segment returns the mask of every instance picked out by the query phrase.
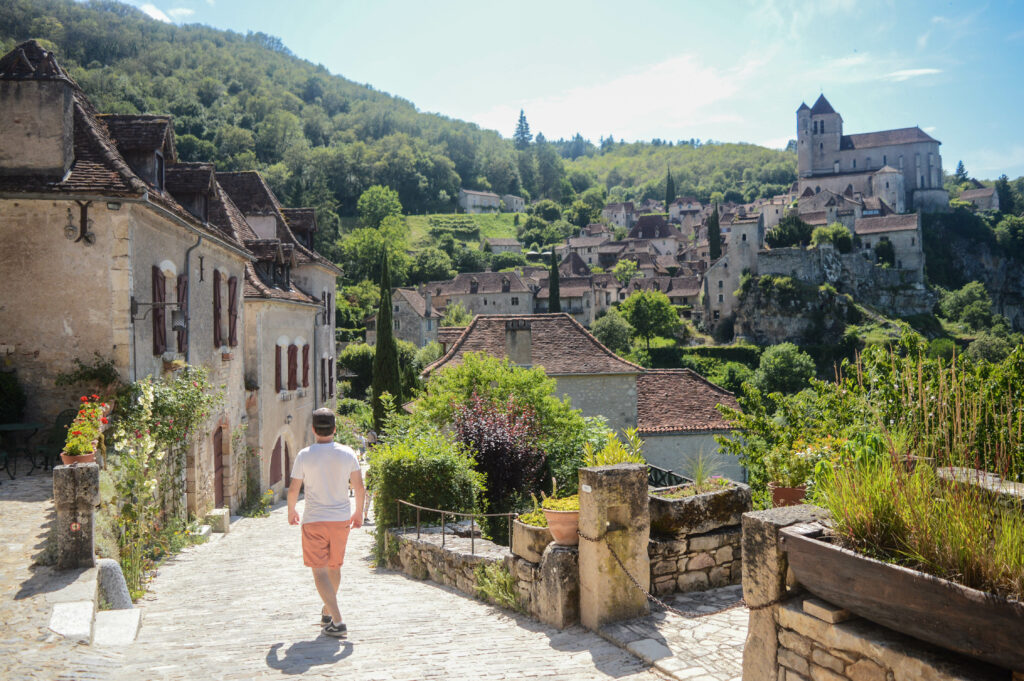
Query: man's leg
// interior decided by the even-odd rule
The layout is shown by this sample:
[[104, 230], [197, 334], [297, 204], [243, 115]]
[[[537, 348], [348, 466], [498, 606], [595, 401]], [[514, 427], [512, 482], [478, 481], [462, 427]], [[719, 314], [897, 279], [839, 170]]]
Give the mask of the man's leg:
[[[317, 590], [329, 614], [336, 623], [341, 623], [342, 620], [336, 597], [337, 588], [336, 584], [340, 583], [340, 570], [336, 568], [324, 568], [312, 568], [313, 576]], [[332, 572], [338, 574], [338, 582], [334, 582]]]
[[[335, 596], [338, 592], [340, 587], [340, 567], [330, 567], [328, 570], [328, 574]], [[328, 615], [326, 604], [322, 612], [324, 615]]]

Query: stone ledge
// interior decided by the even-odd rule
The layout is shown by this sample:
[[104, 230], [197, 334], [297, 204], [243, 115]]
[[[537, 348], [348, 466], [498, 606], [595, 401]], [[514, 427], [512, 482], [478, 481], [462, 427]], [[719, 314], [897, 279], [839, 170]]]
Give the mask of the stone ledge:
[[54, 605], [49, 624], [49, 629], [66, 638], [81, 643], [88, 644], [92, 643], [93, 625], [93, 619], [95, 608], [95, 602], [90, 600], [59, 602]]
[[125, 645], [133, 643], [137, 636], [141, 623], [142, 610], [138, 609], [119, 610], [101, 611], [96, 614], [94, 628], [93, 645], [102, 646]]

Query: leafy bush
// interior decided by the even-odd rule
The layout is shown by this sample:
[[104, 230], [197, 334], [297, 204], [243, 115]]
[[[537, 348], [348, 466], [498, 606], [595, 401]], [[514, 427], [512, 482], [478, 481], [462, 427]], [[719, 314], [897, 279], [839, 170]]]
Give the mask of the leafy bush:
[[765, 240], [768, 245], [773, 248], [780, 248], [794, 246], [805, 246], [811, 241], [813, 229], [811, 225], [803, 221], [798, 217], [790, 215], [784, 218], [773, 228], [766, 233]]
[[761, 356], [759, 367], [750, 380], [764, 393], [793, 393], [807, 387], [809, 380], [815, 376], [815, 366], [811, 357], [792, 343], [783, 343], [768, 348]]
[[815, 228], [811, 236], [811, 245], [816, 246], [827, 243], [831, 244], [841, 253], [850, 253], [853, 248], [853, 236], [847, 228], [838, 221], [829, 225]]
[[546, 498], [542, 503], [542, 508], [547, 510], [556, 511], [579, 511], [580, 505], [578, 494], [574, 494], [567, 497], [553, 498]]
[[638, 435], [636, 428], [627, 428], [625, 432], [626, 444], [622, 443], [614, 433], [608, 433], [605, 444], [601, 449], [597, 449], [589, 442], [585, 444], [584, 449], [583, 465], [588, 467], [608, 465], [620, 463], [647, 463], [642, 454], [643, 442]]
[[932, 359], [942, 358], [948, 360], [953, 358], [956, 352], [956, 344], [951, 338], [936, 338], [929, 342], [927, 356]]
[[83, 384], [100, 389], [120, 384], [120, 376], [112, 359], [107, 359], [96, 352], [92, 364], [86, 364], [79, 358], [73, 359], [74, 367], [71, 371], [58, 373], [55, 379], [55, 386], [72, 386]]
[[754, 372], [747, 366], [738, 362], [728, 362], [718, 367], [706, 377], [717, 385], [733, 393], [738, 393], [743, 383], [744, 382], [752, 379]]
[[891, 267], [895, 265], [895, 250], [891, 241], [883, 237], [874, 247], [874, 252], [878, 263], [884, 266]]
[[519, 600], [515, 579], [502, 562], [482, 562], [475, 568], [474, 573], [477, 595], [483, 600], [508, 609], [519, 611], [523, 610]]
[[971, 359], [992, 362], [1000, 362], [1013, 350], [1013, 346], [1005, 339], [990, 333], [984, 333], [977, 337], [967, 348], [967, 354]]
[[621, 315], [616, 308], [612, 308], [608, 313], [595, 321], [591, 328], [592, 334], [605, 346], [617, 354], [622, 354], [628, 351], [630, 346], [630, 340], [635, 331], [631, 325]]
[[[368, 485], [374, 496], [375, 518], [375, 556], [380, 565], [386, 561], [386, 529], [399, 526], [399, 513], [395, 502], [400, 499], [426, 507], [458, 512], [479, 512], [483, 488], [483, 476], [475, 470], [473, 458], [456, 442], [440, 433], [420, 430], [410, 433], [398, 440], [388, 440], [369, 451], [370, 469], [368, 475]], [[402, 511], [402, 522], [409, 525], [414, 510], [405, 507]], [[428, 518], [426, 514], [420, 514], [424, 522], [440, 522], [440, 518]]]

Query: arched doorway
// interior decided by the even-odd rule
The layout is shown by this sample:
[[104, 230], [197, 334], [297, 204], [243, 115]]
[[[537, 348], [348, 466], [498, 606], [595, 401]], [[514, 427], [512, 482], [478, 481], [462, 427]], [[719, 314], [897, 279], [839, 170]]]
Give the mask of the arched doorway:
[[224, 449], [224, 427], [219, 427], [214, 431], [213, 440], [214, 480], [215, 508], [224, 508], [226, 495], [225, 493], [226, 471]]
[[284, 480], [286, 488], [291, 482], [291, 474], [290, 476], [291, 468], [290, 449], [287, 442], [284, 443]]
[[281, 437], [278, 437], [272, 452], [270, 464], [270, 485], [273, 485], [277, 483], [281, 480], [281, 465], [282, 443]]

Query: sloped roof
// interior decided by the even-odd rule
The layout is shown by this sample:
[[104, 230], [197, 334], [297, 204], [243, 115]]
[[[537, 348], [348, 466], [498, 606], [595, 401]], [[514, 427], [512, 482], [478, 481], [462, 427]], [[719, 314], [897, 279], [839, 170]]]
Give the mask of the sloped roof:
[[520, 242], [514, 238], [503, 238], [499, 237], [497, 238], [487, 238], [483, 240], [492, 246], [506, 246], [521, 247]]
[[462, 326], [458, 327], [445, 327], [443, 326], [438, 328], [437, 339], [438, 342], [445, 345], [449, 345], [456, 342], [465, 330], [467, 327]]
[[893, 213], [893, 210], [879, 197], [872, 196], [874, 197], [866, 197], [863, 201], [863, 209], [866, 211], [878, 211], [882, 215], [887, 215]]
[[212, 195], [214, 191], [214, 169], [212, 163], [198, 162], [170, 164], [165, 169], [165, 187], [171, 194], [202, 193]]
[[836, 114], [835, 110], [822, 93], [811, 108], [811, 115], [828, 114]]
[[798, 112], [804, 110], [808, 110], [811, 108], [804, 102], [803, 101], [797, 111]]
[[559, 271], [560, 275], [571, 276], [585, 276], [590, 274], [590, 268], [575, 251], [567, 250], [565, 255], [559, 264]]
[[208, 214], [209, 224], [217, 229], [240, 246], [251, 240], [255, 240], [257, 237], [238, 209], [221, 186], [214, 181], [214, 191], [209, 204]]
[[509, 292], [522, 293], [529, 292], [529, 289], [516, 272], [481, 272], [479, 273], [460, 273], [453, 280], [438, 282], [430, 282], [425, 286], [435, 295], [470, 294], [472, 282], [477, 281], [477, 294], [501, 293], [504, 279], [509, 281]]
[[393, 293], [393, 299], [402, 299], [406, 301], [417, 315], [424, 319], [428, 318], [439, 318], [443, 316], [435, 309], [431, 306], [428, 314], [425, 298], [418, 292], [412, 289], [396, 288]]
[[898, 231], [917, 230], [919, 214], [914, 213], [908, 214], [897, 214], [875, 217], [864, 217], [855, 221], [855, 234], [863, 235]]
[[162, 115], [115, 114], [100, 114], [97, 119], [105, 125], [121, 153], [137, 151], [153, 152], [161, 149], [170, 153], [165, 159], [169, 162], [177, 161], [171, 116]]
[[859, 149], [920, 142], [930, 142], [938, 144], [940, 143], [918, 127], [912, 127], [842, 136], [840, 146], [842, 150]]
[[252, 263], [248, 261], [245, 268], [245, 275], [244, 298], [249, 299], [265, 299], [308, 304], [320, 307], [320, 301], [303, 292], [291, 281], [288, 290], [268, 285], [258, 276]]
[[564, 313], [525, 315], [478, 315], [446, 354], [423, 371], [424, 377], [447, 366], [458, 366], [465, 354], [471, 352], [485, 352], [500, 359], [506, 357], [506, 328], [510, 323], [529, 326], [531, 333], [531, 359], [533, 367], [543, 367], [549, 375], [637, 374], [644, 371], [643, 367], [622, 359], [606, 348], [577, 321]]
[[568, 240], [568, 246], [571, 248], [576, 248], [597, 247], [609, 241], [608, 237], [600, 235], [596, 236], [586, 236], [570, 237]]
[[967, 190], [962, 192], [959, 198], [965, 201], [970, 201], [975, 199], [990, 198], [995, 192], [994, 187], [986, 187], [984, 188]]
[[283, 208], [282, 212], [289, 225], [293, 230], [308, 234], [317, 231], [316, 213], [314, 208], [308, 207], [302, 207], [298, 208]]
[[738, 409], [738, 403], [731, 393], [708, 381], [691, 369], [650, 369], [637, 377], [637, 405], [638, 431], [642, 434], [681, 432], [694, 432], [729, 429], [730, 425], [715, 407], [720, 404]]
[[492, 192], [481, 191], [462, 189], [459, 191], [466, 194], [492, 198], [500, 201], [500, 197], [496, 194]]
[[893, 173], [900, 173], [899, 170], [889, 165], [885, 165], [874, 172], [876, 174]]
[[649, 239], [682, 238], [680, 231], [668, 222], [665, 216], [661, 214], [653, 214], [651, 215], [643, 215], [639, 217], [636, 223], [631, 229], [628, 236], [633, 239]]

